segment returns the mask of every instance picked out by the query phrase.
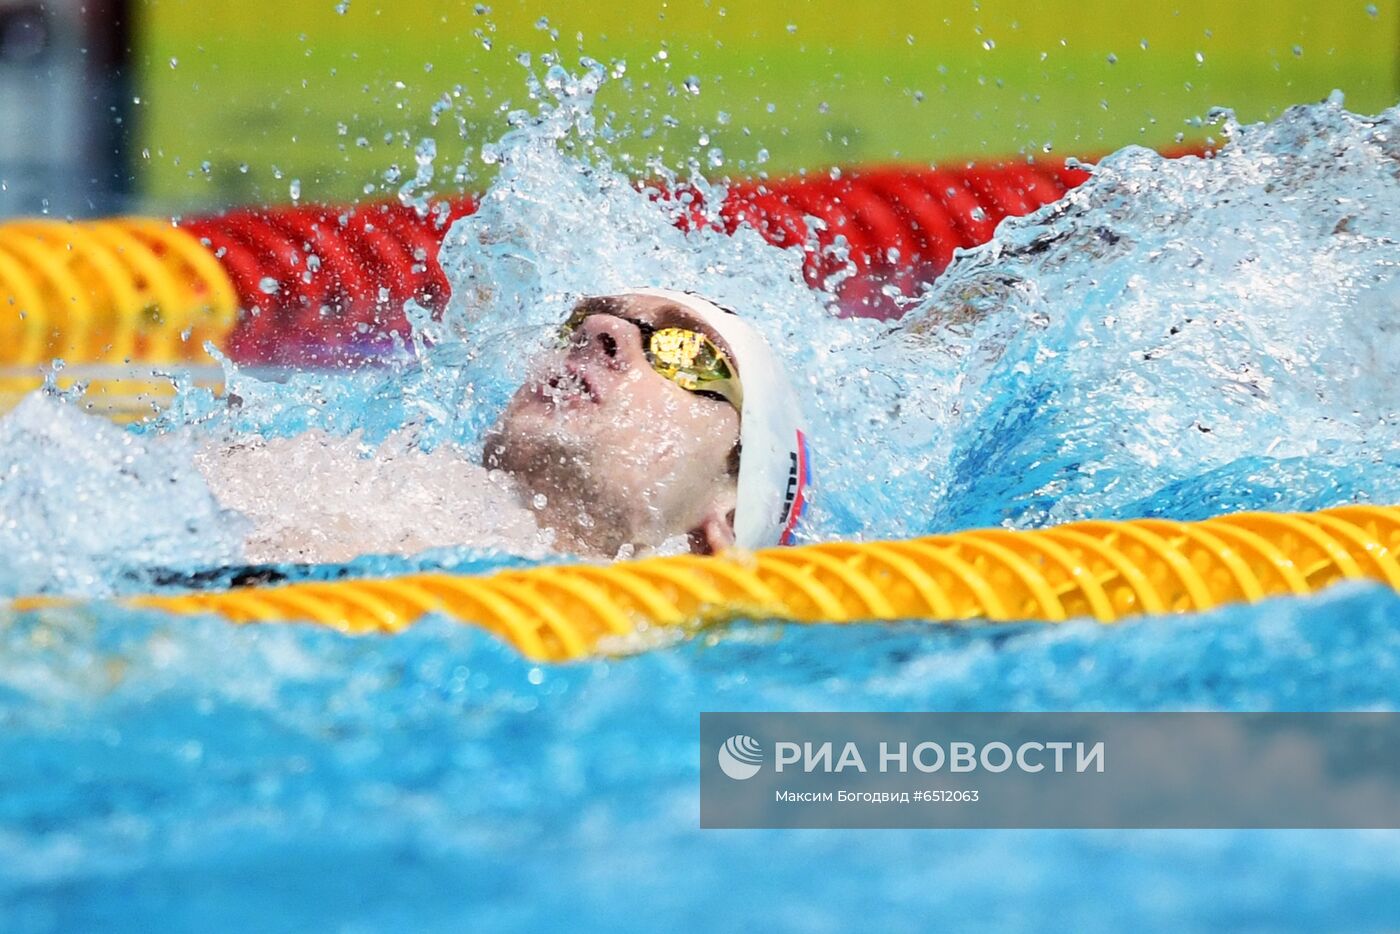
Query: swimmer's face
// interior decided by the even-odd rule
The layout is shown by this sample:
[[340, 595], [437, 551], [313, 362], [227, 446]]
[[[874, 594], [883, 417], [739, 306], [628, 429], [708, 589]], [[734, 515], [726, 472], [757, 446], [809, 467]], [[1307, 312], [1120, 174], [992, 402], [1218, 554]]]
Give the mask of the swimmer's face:
[[713, 551], [732, 542], [732, 514], [735, 498], [740, 415], [727, 400], [686, 390], [656, 372], [647, 360], [637, 320], [658, 328], [681, 326], [707, 333], [727, 354], [730, 348], [692, 312], [665, 299], [646, 295], [587, 299], [589, 312], [566, 348], [543, 354], [532, 363], [532, 372], [486, 439], [484, 463], [513, 473], [534, 500], [542, 525], [557, 529], [564, 547], [611, 555], [627, 544], [652, 548], [677, 535], [689, 535], [692, 550]]

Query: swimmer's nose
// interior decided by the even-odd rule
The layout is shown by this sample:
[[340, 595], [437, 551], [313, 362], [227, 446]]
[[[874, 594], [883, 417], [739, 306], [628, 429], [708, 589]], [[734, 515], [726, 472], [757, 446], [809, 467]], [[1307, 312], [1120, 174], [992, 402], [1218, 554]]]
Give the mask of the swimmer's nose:
[[642, 347], [641, 331], [635, 324], [612, 315], [598, 314], [585, 319], [576, 330], [572, 354], [603, 358], [610, 367], [621, 368], [645, 364], [645, 354]]

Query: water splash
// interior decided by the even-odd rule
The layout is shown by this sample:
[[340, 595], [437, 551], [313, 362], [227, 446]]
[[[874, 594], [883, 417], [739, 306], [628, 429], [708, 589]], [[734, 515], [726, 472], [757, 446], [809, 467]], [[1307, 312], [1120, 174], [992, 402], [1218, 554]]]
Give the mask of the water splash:
[[222, 507], [190, 465], [191, 447], [177, 438], [142, 438], [105, 420], [81, 413], [74, 404], [41, 392], [29, 396], [0, 420], [0, 549], [6, 556], [0, 564], [0, 594], [53, 593], [98, 596], [112, 593], [122, 578], [136, 568], [231, 564], [242, 560], [242, 535], [247, 527], [236, 514]]
[[1004, 221], [992, 242], [967, 254], [940, 280], [905, 326], [925, 343], [956, 355], [957, 422], [950, 424], [946, 493], [928, 514], [934, 524], [950, 526], [1003, 521], [1034, 524], [1093, 515], [1163, 514], [1192, 518], [1220, 508], [1306, 508], [1348, 500], [1400, 501], [1400, 386], [1392, 376], [1400, 367], [1400, 117], [1395, 109], [1373, 119], [1350, 114], [1336, 100], [1292, 109], [1272, 124], [1226, 128], [1232, 140], [1215, 159], [1169, 159], [1132, 147], [1102, 162], [1089, 182], [1034, 216]]
[[[1092, 515], [1197, 518], [1229, 508], [1302, 509], [1355, 500], [1400, 501], [1400, 388], [1391, 377], [1400, 362], [1400, 284], [1397, 261], [1400, 154], [1395, 110], [1371, 119], [1346, 112], [1338, 99], [1290, 111], [1270, 124], [1242, 128], [1220, 113], [1229, 143], [1216, 158], [1168, 160], [1134, 147], [1105, 160], [1086, 184], [1032, 217], [1005, 220], [990, 244], [962, 254], [900, 327], [833, 317], [831, 297], [805, 285], [800, 249], [778, 250], [747, 227], [728, 237], [713, 223], [677, 227], [677, 215], [695, 206], [636, 187], [600, 150], [612, 130], [593, 111], [604, 68], [589, 61], [577, 76], [554, 64], [530, 86], [538, 111], [511, 114], [512, 130], [486, 151], [500, 169], [478, 212], [453, 224], [440, 255], [454, 295], [444, 314], [409, 308], [416, 360], [377, 371], [297, 374], [268, 383], [225, 363], [233, 404], [186, 391], [159, 429], [213, 437], [285, 437], [314, 429], [375, 444], [404, 431], [425, 451], [447, 443], [476, 459], [481, 436], [524, 376], [529, 359], [576, 297], [650, 284], [694, 290], [739, 309], [762, 330], [795, 374], [810, 420], [816, 490], [803, 530], [806, 539], [904, 537], [980, 524], [1034, 525]], [[689, 178], [710, 206], [722, 201], [722, 191]], [[101, 447], [109, 433], [92, 428], [92, 444]]]

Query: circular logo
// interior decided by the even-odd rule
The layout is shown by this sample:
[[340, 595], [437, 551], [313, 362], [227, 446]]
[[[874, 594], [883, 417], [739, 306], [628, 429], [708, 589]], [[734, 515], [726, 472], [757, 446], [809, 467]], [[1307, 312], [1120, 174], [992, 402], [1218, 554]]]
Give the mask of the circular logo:
[[730, 737], [721, 747], [718, 754], [718, 762], [723, 772], [730, 778], [736, 780], [745, 780], [754, 776], [760, 769], [763, 759], [762, 748], [758, 742], [748, 735], [736, 735]]

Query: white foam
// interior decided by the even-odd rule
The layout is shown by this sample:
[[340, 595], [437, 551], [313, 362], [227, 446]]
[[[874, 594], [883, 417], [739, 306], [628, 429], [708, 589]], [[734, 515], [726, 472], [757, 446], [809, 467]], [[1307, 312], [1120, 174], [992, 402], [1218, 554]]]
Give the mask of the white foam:
[[247, 559], [253, 562], [343, 562], [365, 554], [410, 555], [436, 547], [461, 546], [539, 557], [549, 553], [550, 534], [539, 529], [532, 512], [522, 506], [509, 479], [470, 460], [458, 448], [443, 446], [431, 452], [420, 451], [406, 433], [396, 434], [377, 448], [364, 444], [357, 436], [339, 437], [315, 430], [288, 438], [254, 438], [206, 446], [194, 457], [197, 467], [221, 503], [247, 517], [253, 525], [244, 545]]
[[33, 393], [0, 419], [0, 553], [0, 594], [60, 592], [84, 596], [110, 594], [122, 572], [142, 567], [232, 564], [241, 561], [242, 524], [236, 515], [221, 508], [191, 464], [189, 445], [179, 436], [139, 436], [48, 393]]

